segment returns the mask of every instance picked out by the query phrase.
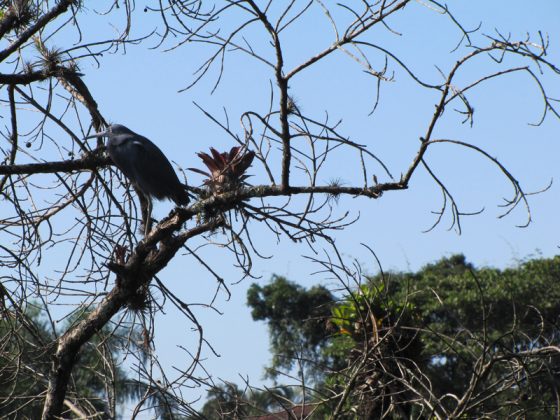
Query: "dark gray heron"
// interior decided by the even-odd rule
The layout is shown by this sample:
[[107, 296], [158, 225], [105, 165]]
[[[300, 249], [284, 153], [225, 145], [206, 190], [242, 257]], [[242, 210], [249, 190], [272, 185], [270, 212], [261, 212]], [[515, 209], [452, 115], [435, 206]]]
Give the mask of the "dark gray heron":
[[151, 196], [158, 200], [169, 199], [173, 201], [178, 205], [186, 205], [190, 201], [185, 185], [180, 182], [170, 162], [159, 148], [148, 139], [119, 124], [112, 124], [105, 131], [90, 135], [86, 139], [97, 137], [108, 136], [106, 145], [109, 156], [115, 164], [131, 182], [139, 194], [142, 194], [147, 203], [145, 226], [145, 236], [149, 232], [150, 226], [152, 206]]

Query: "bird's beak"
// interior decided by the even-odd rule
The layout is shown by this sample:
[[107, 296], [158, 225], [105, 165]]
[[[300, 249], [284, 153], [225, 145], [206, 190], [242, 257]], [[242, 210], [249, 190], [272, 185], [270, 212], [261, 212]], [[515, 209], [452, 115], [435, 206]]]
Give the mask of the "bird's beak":
[[108, 135], [109, 134], [109, 130], [104, 130], [106, 131], [99, 132], [91, 135], [84, 138], [84, 140], [94, 138], [96, 138]]

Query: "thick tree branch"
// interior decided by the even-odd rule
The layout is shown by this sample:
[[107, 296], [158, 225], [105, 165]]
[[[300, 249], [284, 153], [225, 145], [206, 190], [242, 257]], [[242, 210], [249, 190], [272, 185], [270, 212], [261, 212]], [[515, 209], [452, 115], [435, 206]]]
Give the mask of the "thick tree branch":
[[[181, 226], [176, 217], [172, 217], [169, 221], [161, 224], [154, 234], [150, 235], [147, 241], [139, 244], [135, 251], [124, 266], [111, 262], [107, 264], [117, 275], [116, 285], [88, 316], [71, 328], [57, 340], [57, 349], [53, 358], [48, 387], [43, 412], [43, 420], [52, 420], [60, 418], [71, 374], [81, 348], [86, 343], [106, 325], [116, 313], [128, 304], [130, 299], [136, 295], [137, 290], [147, 286], [154, 276], [163, 269], [185, 242], [189, 239], [209, 231], [213, 230], [221, 224], [220, 219], [201, 225], [183, 233], [177, 237], [172, 236], [173, 230]], [[152, 248], [156, 238], [163, 239], [159, 249]]]
[[61, 173], [69, 173], [77, 171], [94, 170], [112, 164], [111, 160], [108, 156], [100, 154], [99, 152], [92, 152], [92, 153], [79, 159], [27, 164], [0, 165], [0, 175], [28, 174]]
[[59, 338], [57, 345], [57, 349], [53, 358], [42, 418], [46, 420], [52, 420], [60, 418], [71, 373], [81, 347], [106, 325], [109, 321], [124, 305], [131, 291], [116, 286], [109, 293], [103, 301], [82, 321]]

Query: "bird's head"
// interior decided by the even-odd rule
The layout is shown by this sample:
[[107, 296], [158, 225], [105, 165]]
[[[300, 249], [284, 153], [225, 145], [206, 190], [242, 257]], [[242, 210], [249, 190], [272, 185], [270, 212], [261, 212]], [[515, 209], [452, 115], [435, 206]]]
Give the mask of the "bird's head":
[[106, 131], [111, 135], [116, 136], [116, 135], [125, 134], [135, 134], [134, 132], [123, 125], [119, 124], [111, 124]]
[[127, 134], [136, 134], [123, 125], [119, 124], [110, 124], [106, 130], [93, 134], [89, 136], [85, 137], [85, 139], [96, 138], [106, 136], [110, 138], [120, 135]]

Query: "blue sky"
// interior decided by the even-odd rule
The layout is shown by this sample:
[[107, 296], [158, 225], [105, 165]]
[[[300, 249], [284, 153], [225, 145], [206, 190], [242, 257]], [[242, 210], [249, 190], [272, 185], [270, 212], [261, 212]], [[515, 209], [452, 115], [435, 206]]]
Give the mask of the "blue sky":
[[[342, 196], [336, 209], [341, 214], [348, 211], [360, 220], [335, 236], [337, 246], [346, 258], [359, 260], [368, 272], [377, 272], [375, 263], [360, 243], [366, 243], [375, 251], [385, 270], [416, 270], [428, 262], [460, 252], [477, 265], [508, 266], [531, 256], [558, 254], [560, 226], [560, 122], [551, 116], [538, 128], [527, 124], [539, 120], [543, 107], [537, 86], [528, 76], [518, 72], [473, 90], [469, 97], [475, 109], [474, 127], [460, 124], [461, 116], [448, 111], [434, 137], [464, 140], [485, 149], [513, 173], [527, 192], [540, 190], [555, 180], [547, 192], [530, 197], [533, 222], [525, 229], [515, 227], [526, 222], [526, 213], [520, 207], [507, 217], [500, 219], [502, 198], [511, 196], [511, 186], [492, 164], [479, 155], [452, 145], [436, 145], [426, 158], [453, 193], [463, 211], [472, 212], [485, 208], [483, 214], [462, 218], [462, 235], [449, 228], [449, 213], [432, 232], [423, 233], [435, 221], [433, 213], [441, 207], [441, 192], [423, 170], [415, 174], [408, 191], [389, 192], [376, 201]], [[225, 107], [233, 130], [242, 135], [239, 118], [244, 110], [267, 111], [272, 70], [244, 54], [232, 52], [226, 56], [225, 72], [217, 91], [210, 93], [218, 72], [214, 68], [196, 87], [181, 93], [177, 92], [192, 81], [192, 73], [208, 55], [207, 46], [188, 44], [169, 52], [149, 49], [150, 42], [137, 46], [129, 46], [126, 54], [105, 54], [99, 67], [85, 60], [79, 64], [104, 116], [152, 139], [171, 159], [183, 168], [202, 166], [195, 153], [211, 146], [224, 150], [234, 145], [229, 137], [198, 110], [193, 101], [221, 118]], [[368, 115], [375, 100], [376, 82], [342, 53], [337, 53], [300, 74], [291, 84], [291, 93], [304, 113], [319, 119], [327, 112], [332, 120], [343, 119], [340, 131], [358, 143], [365, 144], [388, 165], [395, 177], [406, 171], [434, 110], [437, 94], [418, 87], [395, 62], [388, 62], [396, 80], [382, 85], [380, 106], [372, 116]], [[232, 268], [234, 261], [223, 249], [203, 251], [218, 272], [230, 283], [231, 299], [220, 293], [216, 305], [222, 314], [203, 307], [192, 307], [219, 357], [205, 349], [205, 368], [216, 378], [241, 383], [238, 374], [259, 385], [265, 363], [269, 360], [267, 331], [263, 324], [252, 322], [244, 297], [251, 278], [236, 284], [240, 274]], [[380, 27], [363, 38], [396, 52], [422, 79], [435, 84], [442, 81], [437, 67], [447, 72], [458, 58], [472, 51], [464, 47], [450, 53], [460, 39], [460, 34], [447, 18], [415, 1], [388, 22], [399, 37]], [[447, 5], [466, 28], [482, 27], [473, 38], [475, 45], [488, 45], [483, 34], [495, 35], [495, 29], [522, 39], [540, 29], [550, 36], [549, 60], [560, 64], [560, 3], [552, 0], [538, 2], [478, 1], [452, 1]], [[326, 276], [310, 275], [319, 268], [304, 258], [310, 250], [285, 238], [280, 243], [260, 225], [252, 226], [259, 249], [271, 259], [254, 259], [254, 273], [262, 285], [275, 273], [307, 286], [318, 283], [336, 287]], [[288, 70], [329, 45], [333, 39], [331, 28], [318, 8], [282, 37]], [[179, 256], [159, 276], [169, 288], [189, 303], [208, 303], [213, 297], [216, 282], [188, 256]], [[156, 318], [156, 346], [165, 366], [187, 364], [179, 345], [192, 349], [196, 339], [189, 324], [170, 307]], [[355, 153], [341, 153], [319, 177], [323, 184], [337, 177], [348, 185], [360, 181]], [[476, 59], [458, 75], [457, 84], [468, 84], [490, 71], [493, 63], [487, 59]], [[157, 21], [139, 5], [132, 21], [137, 35], [149, 32]], [[256, 48], [271, 57], [265, 32], [257, 25], [246, 34]], [[108, 28], [106, 20], [89, 11], [84, 17], [85, 35]], [[560, 82], [548, 72], [542, 77], [552, 97], [560, 98]], [[251, 183], [265, 182], [263, 171], [257, 166], [251, 169]], [[155, 215], [162, 218], [171, 208], [170, 202], [156, 204]], [[384, 55], [371, 52], [371, 64], [383, 67]], [[193, 173], [188, 182], [198, 185], [202, 179]], [[375, 170], [381, 181], [387, 179], [379, 168]], [[192, 399], [204, 393], [193, 390]]]
[[[533, 255], [551, 256], [558, 252], [560, 225], [557, 216], [560, 209], [559, 187], [555, 181], [548, 192], [531, 197], [533, 223], [523, 230], [515, 226], [524, 223], [526, 215], [521, 208], [500, 220], [502, 197], [510, 197], [511, 187], [493, 165], [473, 152], [442, 144], [426, 156], [455, 195], [464, 212], [486, 209], [481, 215], [462, 218], [462, 235], [449, 228], [449, 215], [432, 231], [425, 234], [442, 202], [440, 192], [424, 171], [418, 171], [408, 191], [390, 192], [377, 201], [347, 197], [341, 198], [337, 210], [361, 216], [358, 222], [336, 236], [337, 246], [348, 259], [356, 258], [371, 273], [378, 269], [360, 241], [373, 247], [385, 269], [414, 270], [435, 259], [460, 252], [477, 265], [507, 266]], [[169, 53], [131, 47], [125, 55], [106, 56], [100, 69], [82, 67], [104, 114], [113, 121], [121, 122], [152, 139], [182, 167], [201, 166], [194, 153], [212, 146], [225, 150], [232, 145], [231, 140], [193, 105], [193, 101], [221, 118], [226, 107], [232, 128], [241, 134], [239, 116], [245, 110], [265, 111], [269, 100], [270, 69], [241, 53], [226, 55], [224, 76], [216, 92], [209, 94], [217, 73], [213, 69], [199, 85], [183, 93], [176, 93], [190, 82], [192, 70], [209, 54], [199, 45], [187, 45]], [[341, 131], [359, 143], [366, 144], [387, 163], [396, 176], [406, 170], [431, 117], [437, 97], [434, 93], [417, 87], [394, 62], [388, 65], [395, 71], [395, 82], [383, 84], [379, 109], [368, 117], [375, 97], [375, 82], [343, 54], [336, 54], [303, 73], [291, 83], [291, 93], [303, 111], [320, 119], [326, 110], [333, 120], [342, 119]], [[539, 119], [542, 107], [536, 86], [525, 75], [512, 75], [473, 91], [470, 98], [475, 109], [475, 126], [460, 125], [461, 116], [449, 112], [435, 137], [460, 139], [478, 145], [503, 162], [518, 177], [527, 192], [541, 189], [560, 176], [559, 122], [550, 118], [538, 129], [527, 124]], [[215, 357], [207, 350], [205, 366], [214, 377], [240, 383], [240, 375], [259, 385], [265, 363], [269, 360], [267, 331], [263, 324], [252, 322], [245, 300], [246, 289], [252, 281], [248, 279], [231, 286], [232, 298], [228, 301], [220, 294], [217, 305], [222, 315], [202, 307], [194, 308], [207, 338], [221, 357]], [[445, 72], [459, 57], [471, 51], [464, 48], [450, 54], [461, 36], [445, 17], [415, 2], [390, 23], [403, 36], [394, 36], [380, 29], [365, 37], [394, 50], [426, 81], [436, 83], [441, 81], [436, 65]], [[550, 61], [559, 62], [560, 53], [558, 21], [560, 7], [556, 1], [541, 2], [529, 9], [522, 1], [451, 2], [449, 6], [467, 29], [482, 24], [479, 34], [473, 37], [477, 45], [487, 45], [482, 34], [495, 34], [494, 29], [522, 37], [539, 29], [550, 34]], [[275, 272], [307, 286], [318, 283], [337, 287], [325, 276], [311, 274], [319, 268], [300, 257], [310, 250], [285, 239], [279, 243], [260, 226], [252, 226], [258, 245], [272, 259], [256, 260], [254, 274], [261, 277], [257, 282], [264, 285]], [[215, 291], [215, 281], [186, 257], [178, 257], [160, 276], [165, 283], [188, 302], [208, 303]], [[287, 54], [287, 69], [330, 44], [333, 35], [319, 12], [284, 35], [283, 44]], [[196, 336], [172, 308], [157, 318], [157, 346], [163, 360], [179, 366], [186, 359], [176, 345], [192, 346]], [[356, 179], [356, 156], [342, 154], [324, 173], [322, 182], [338, 177], [349, 184]], [[233, 259], [218, 250], [207, 253], [227, 282], [237, 282], [239, 273], [232, 270]], [[491, 68], [488, 60], [476, 60], [457, 78], [462, 83], [473, 81]], [[268, 55], [265, 32], [255, 26], [250, 39]], [[559, 83], [548, 75], [544, 76], [552, 95], [560, 96]], [[155, 211], [164, 216], [171, 206], [161, 202]], [[264, 179], [255, 167], [251, 183]], [[372, 63], [383, 64], [383, 55], [372, 55]], [[189, 176], [190, 183], [200, 182], [196, 175]]]

